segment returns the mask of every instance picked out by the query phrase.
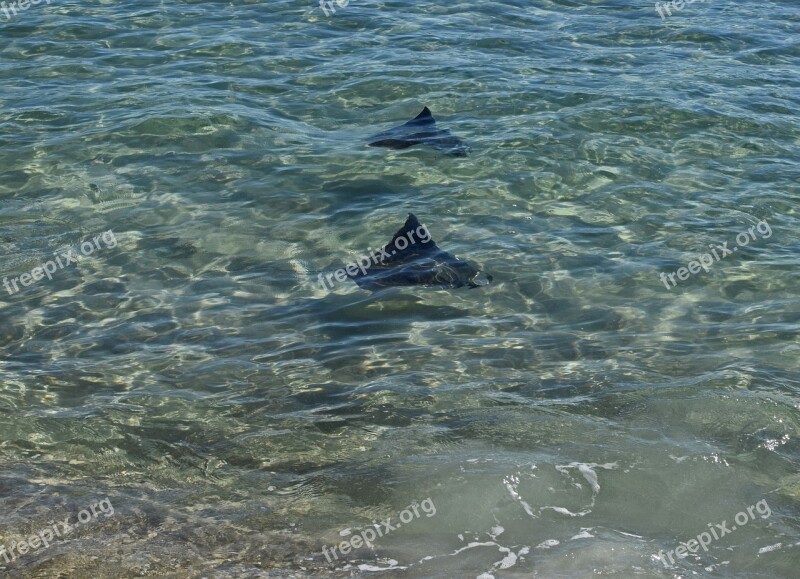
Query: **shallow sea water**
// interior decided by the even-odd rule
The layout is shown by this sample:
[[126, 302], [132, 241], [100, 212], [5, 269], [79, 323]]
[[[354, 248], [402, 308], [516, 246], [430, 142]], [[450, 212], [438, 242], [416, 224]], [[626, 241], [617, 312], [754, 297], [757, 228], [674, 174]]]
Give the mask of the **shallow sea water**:
[[[107, 498], [114, 514], [99, 513], [61, 539], [0, 564], [0, 575], [12, 577], [590, 577], [796, 577], [800, 554], [800, 301], [798, 297], [800, 169], [800, 7], [794, 0], [694, 2], [662, 22], [651, 3], [630, 0], [434, 2], [352, 0], [329, 17], [313, 2], [52, 2], [0, 20], [0, 276], [13, 279], [109, 230], [114, 238], [73, 264], [12, 294], [0, 288], [0, 546], [18, 542]], [[412, 210], [444, 250], [479, 263], [495, 282], [481, 289], [404, 288], [371, 294], [348, 282], [324, 290], [316, 279], [389, 240]], [[365, 146], [366, 137], [412, 118], [427, 104], [440, 124], [470, 144], [470, 156], [456, 159], [419, 147], [396, 151]], [[658, 275], [674, 271], [760, 223], [747, 245], [668, 290]], [[322, 552], [382, 521], [401, 522], [409, 522], [329, 563]], [[725, 521], [730, 532], [684, 558], [658, 557]], [[752, 515], [733, 531], [734, 517], [750, 507]]]

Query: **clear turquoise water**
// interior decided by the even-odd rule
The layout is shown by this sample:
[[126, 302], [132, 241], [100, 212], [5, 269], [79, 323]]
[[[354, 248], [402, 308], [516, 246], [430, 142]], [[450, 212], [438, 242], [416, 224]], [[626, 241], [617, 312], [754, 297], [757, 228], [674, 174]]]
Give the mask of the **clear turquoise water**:
[[[800, 555], [800, 302], [798, 298], [800, 167], [800, 8], [795, 1], [698, 1], [662, 22], [650, 1], [373, 2], [354, 0], [329, 17], [314, 2], [52, 2], [0, 23], [0, 276], [14, 278], [43, 264], [56, 252], [111, 230], [118, 242], [12, 295], [0, 289], [0, 539], [7, 546], [108, 496], [116, 510], [48, 547], [0, 564], [0, 573], [23, 577], [532, 577], [795, 577]], [[482, 264], [496, 282], [479, 290], [401, 289], [371, 296], [348, 282], [325, 292], [316, 279], [388, 240], [412, 210], [444, 249]], [[472, 148], [468, 158], [449, 158], [424, 148], [395, 151], [365, 147], [365, 137], [413, 117], [424, 106]], [[437, 509], [331, 563], [321, 551], [429, 496]], [[659, 279], [763, 220], [773, 232], [667, 291]], [[667, 568], [657, 557], [764, 499], [770, 511]]]

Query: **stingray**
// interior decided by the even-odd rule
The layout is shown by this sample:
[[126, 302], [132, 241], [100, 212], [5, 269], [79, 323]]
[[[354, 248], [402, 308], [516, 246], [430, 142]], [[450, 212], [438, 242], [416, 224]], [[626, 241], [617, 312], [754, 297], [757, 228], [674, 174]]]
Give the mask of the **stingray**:
[[493, 279], [491, 275], [486, 275], [486, 282], [479, 284], [475, 281], [481, 272], [472, 262], [462, 260], [439, 248], [433, 240], [425, 226], [421, 225], [414, 213], [410, 213], [402, 229], [397, 231], [390, 242], [383, 249], [373, 252], [370, 257], [370, 264], [349, 276], [361, 288], [373, 291], [383, 288], [402, 286], [424, 286], [444, 288], [454, 288], [465, 287], [474, 288], [489, 284]]
[[459, 138], [453, 135], [446, 129], [439, 129], [429, 108], [425, 106], [421, 113], [411, 120], [402, 125], [377, 134], [369, 139], [369, 146], [378, 147], [387, 147], [393, 149], [402, 149], [421, 144], [426, 145], [452, 156], [463, 157], [467, 156], [468, 148]]

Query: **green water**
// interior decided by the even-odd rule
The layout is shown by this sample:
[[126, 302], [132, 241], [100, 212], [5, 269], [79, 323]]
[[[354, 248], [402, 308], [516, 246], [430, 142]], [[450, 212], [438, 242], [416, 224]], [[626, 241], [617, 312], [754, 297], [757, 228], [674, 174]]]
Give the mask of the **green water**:
[[[351, 2], [328, 16], [314, 2], [75, 2], [50, 0], [0, 20], [0, 277], [32, 281], [14, 293], [0, 287], [0, 546], [7, 547], [108, 498], [114, 515], [101, 513], [50, 544], [0, 562], [0, 575], [12, 577], [591, 577], [796, 577], [800, 554], [800, 301], [798, 297], [800, 169], [800, 9], [794, 0], [694, 2], [662, 21], [651, 4], [630, 1]], [[401, 288], [370, 294], [349, 281], [324, 290], [317, 279], [388, 241], [412, 210], [444, 250], [480, 265], [495, 281], [480, 289]], [[369, 136], [412, 118], [424, 107], [471, 148], [465, 159], [418, 147], [397, 151], [364, 146]], [[433, 506], [368, 544], [327, 559], [324, 553], [388, 518], [393, 525], [428, 498]], [[724, 243], [738, 250], [667, 288], [658, 274], [672, 274]], [[725, 521], [729, 532], [684, 558], [663, 556]], [[100, 236], [90, 253], [34, 282], [36, 269]]]

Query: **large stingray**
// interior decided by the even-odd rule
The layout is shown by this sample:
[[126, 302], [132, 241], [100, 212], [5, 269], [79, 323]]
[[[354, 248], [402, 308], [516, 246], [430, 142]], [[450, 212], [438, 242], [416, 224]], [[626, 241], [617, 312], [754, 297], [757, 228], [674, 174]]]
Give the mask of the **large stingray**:
[[[438, 247], [425, 226], [421, 225], [414, 213], [410, 213], [402, 229], [397, 231], [391, 241], [381, 250], [376, 251], [371, 256], [371, 265], [349, 276], [362, 288], [373, 291], [383, 288], [398, 286], [430, 286], [444, 288], [479, 287], [475, 280], [480, 273], [479, 269], [470, 262], [459, 259]], [[486, 275], [486, 285], [492, 281], [492, 275]]]
[[369, 146], [378, 147], [387, 147], [393, 149], [404, 149], [415, 145], [422, 144], [444, 152], [449, 155], [461, 157], [467, 156], [468, 148], [459, 138], [453, 135], [446, 129], [439, 129], [430, 110], [426, 106], [419, 115], [406, 123], [375, 135], [369, 139]]

